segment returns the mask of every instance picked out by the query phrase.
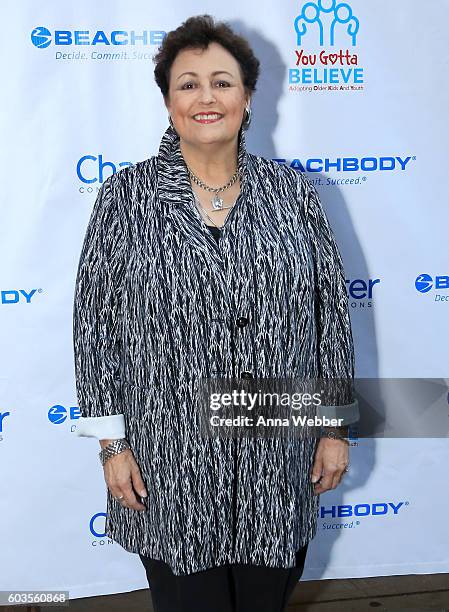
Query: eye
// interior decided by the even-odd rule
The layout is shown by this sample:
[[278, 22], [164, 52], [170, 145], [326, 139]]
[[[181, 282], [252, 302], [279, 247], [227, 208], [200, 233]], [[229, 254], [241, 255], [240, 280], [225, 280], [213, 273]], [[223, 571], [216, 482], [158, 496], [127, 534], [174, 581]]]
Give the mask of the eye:
[[[226, 87], [230, 87], [230, 83], [224, 80], [220, 80], [215, 82], [219, 85], [221, 89], [223, 85], [226, 89]], [[182, 89], [188, 89], [192, 88], [190, 86], [195, 84], [191, 81], [184, 83], [181, 88]]]

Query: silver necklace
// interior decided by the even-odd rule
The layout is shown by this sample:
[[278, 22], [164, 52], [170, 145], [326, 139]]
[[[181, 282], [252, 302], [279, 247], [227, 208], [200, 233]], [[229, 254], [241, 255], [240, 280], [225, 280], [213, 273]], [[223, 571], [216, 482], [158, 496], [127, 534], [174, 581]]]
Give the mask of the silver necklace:
[[[220, 230], [223, 226], [218, 226], [214, 221], [208, 214], [206, 210], [201, 204], [195, 192], [193, 192], [197, 204], [201, 209], [204, 213], [207, 218], [214, 226], [219, 228]], [[232, 208], [235, 204], [235, 202], [230, 206], [223, 207], [223, 209], [227, 209]]]
[[200, 178], [196, 176], [187, 164], [186, 164], [189, 174], [192, 180], [197, 184], [204, 189], [215, 193], [211, 201], [212, 207], [211, 212], [222, 210], [228, 208], [223, 205], [223, 199], [218, 197], [218, 193], [227, 189], [235, 183], [239, 177], [240, 172], [239, 169], [234, 173], [226, 185], [218, 188], [211, 187], [205, 184]]

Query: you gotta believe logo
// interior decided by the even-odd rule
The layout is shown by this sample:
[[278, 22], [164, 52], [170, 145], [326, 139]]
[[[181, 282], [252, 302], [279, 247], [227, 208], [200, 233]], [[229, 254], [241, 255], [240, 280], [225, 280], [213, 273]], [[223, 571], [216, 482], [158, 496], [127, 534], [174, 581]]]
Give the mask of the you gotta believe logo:
[[[364, 81], [363, 67], [360, 67], [358, 54], [349, 49], [336, 48], [336, 37], [351, 47], [356, 47], [359, 30], [359, 21], [348, 2], [317, 0], [317, 2], [307, 2], [303, 4], [301, 12], [294, 20], [294, 28], [296, 35], [295, 68], [289, 68], [289, 91], [306, 91], [323, 90], [330, 91], [353, 90], [362, 90]], [[319, 53], [314, 52], [308, 53], [304, 47], [305, 43], [310, 45], [323, 47]], [[329, 53], [324, 45], [333, 48]]]

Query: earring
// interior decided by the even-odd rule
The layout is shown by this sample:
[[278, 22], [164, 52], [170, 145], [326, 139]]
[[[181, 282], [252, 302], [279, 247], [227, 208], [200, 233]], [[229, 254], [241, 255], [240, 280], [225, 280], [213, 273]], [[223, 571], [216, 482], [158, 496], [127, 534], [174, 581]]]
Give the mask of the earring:
[[249, 106], [245, 108], [246, 115], [243, 122], [242, 123], [242, 127], [245, 131], [246, 130], [249, 128], [251, 122], [252, 112], [250, 107]]

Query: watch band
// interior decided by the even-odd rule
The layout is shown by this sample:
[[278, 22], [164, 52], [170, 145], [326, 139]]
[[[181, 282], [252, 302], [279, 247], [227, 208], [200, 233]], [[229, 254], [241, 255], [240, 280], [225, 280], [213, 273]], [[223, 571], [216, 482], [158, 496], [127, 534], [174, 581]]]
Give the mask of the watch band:
[[102, 466], [104, 466], [107, 460], [112, 457], [130, 448], [128, 441], [124, 438], [120, 439], [114, 440], [106, 446], [99, 452], [99, 456]]
[[322, 436], [323, 437], [324, 436], [333, 439], [339, 439], [345, 441], [349, 443], [350, 441], [348, 436], [343, 435], [337, 431], [333, 430], [329, 430], [325, 428], [321, 428]]

